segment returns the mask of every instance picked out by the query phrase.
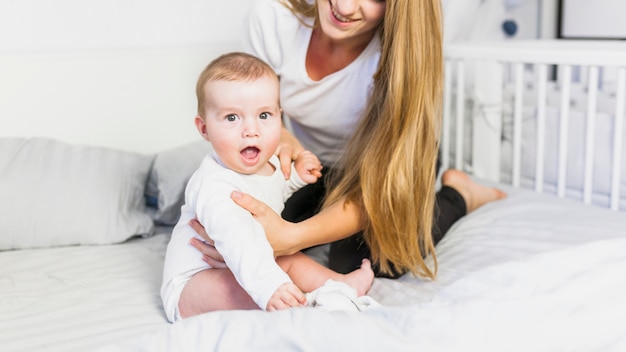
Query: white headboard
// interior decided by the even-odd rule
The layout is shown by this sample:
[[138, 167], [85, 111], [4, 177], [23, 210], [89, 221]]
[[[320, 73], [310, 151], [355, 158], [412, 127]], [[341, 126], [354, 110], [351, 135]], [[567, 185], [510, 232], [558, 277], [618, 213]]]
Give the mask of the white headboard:
[[135, 49], [86, 50], [39, 53], [0, 54], [0, 137], [22, 137], [43, 136], [79, 144], [97, 145], [147, 153], [157, 152], [195, 140], [199, 137], [193, 125], [196, 108], [195, 85], [198, 75], [211, 59], [222, 53], [239, 49], [239, 43], [215, 43], [205, 47], [186, 47]]

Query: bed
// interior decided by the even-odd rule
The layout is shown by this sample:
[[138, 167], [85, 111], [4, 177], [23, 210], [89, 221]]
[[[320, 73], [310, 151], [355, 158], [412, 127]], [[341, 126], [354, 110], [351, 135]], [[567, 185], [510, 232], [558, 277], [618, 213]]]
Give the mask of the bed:
[[[498, 186], [508, 193], [508, 198], [484, 206], [457, 222], [437, 248], [439, 269], [436, 281], [423, 280], [407, 275], [397, 280], [376, 279], [368, 295], [382, 306], [359, 311], [301, 308], [270, 313], [259, 311], [229, 311], [209, 313], [170, 325], [164, 316], [159, 295], [164, 253], [180, 204], [185, 182], [209, 147], [196, 136], [193, 126], [195, 78], [205, 64], [218, 54], [238, 48], [227, 42], [207, 48], [189, 47], [1, 55], [0, 106], [0, 348], [4, 351], [142, 351], [233, 350], [314, 351], [320, 350], [457, 351], [622, 351], [626, 349], [626, 224], [624, 155], [623, 150], [626, 47], [623, 42], [602, 46], [571, 41], [558, 48], [559, 43], [459, 43], [446, 46], [447, 71], [442, 146], [444, 165], [465, 170], [482, 183]], [[560, 78], [576, 76], [580, 69], [584, 117], [592, 116], [581, 128], [579, 111], [571, 109], [574, 86], [559, 89], [552, 98], [542, 98]], [[599, 81], [609, 90], [606, 104], [600, 102]], [[323, 261], [324, 250], [311, 254]], [[557, 101], [557, 109], [543, 102]], [[571, 119], [569, 124], [553, 116]]]

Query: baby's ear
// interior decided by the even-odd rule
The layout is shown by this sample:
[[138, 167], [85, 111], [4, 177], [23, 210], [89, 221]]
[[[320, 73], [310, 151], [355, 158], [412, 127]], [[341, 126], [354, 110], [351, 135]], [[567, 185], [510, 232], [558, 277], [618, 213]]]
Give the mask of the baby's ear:
[[194, 123], [198, 131], [202, 136], [205, 140], [210, 141], [206, 130], [206, 124], [204, 120], [201, 116], [196, 116], [194, 120]]

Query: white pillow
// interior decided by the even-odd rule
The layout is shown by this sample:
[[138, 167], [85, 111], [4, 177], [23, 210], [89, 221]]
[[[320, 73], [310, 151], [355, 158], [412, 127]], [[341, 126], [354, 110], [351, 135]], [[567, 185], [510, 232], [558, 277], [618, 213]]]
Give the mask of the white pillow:
[[152, 156], [96, 147], [72, 145], [49, 139], [0, 138], [0, 250], [76, 245], [107, 244], [122, 242], [133, 236], [151, 234], [154, 226], [144, 204], [144, 189], [153, 158]]
[[196, 170], [205, 156], [213, 151], [212, 145], [205, 140], [201, 140], [159, 153], [156, 155], [146, 188], [146, 201], [157, 208], [154, 217], [154, 221], [160, 224], [171, 225], [175, 225], [180, 217], [180, 211], [184, 201], [184, 193], [187, 183], [192, 175]]

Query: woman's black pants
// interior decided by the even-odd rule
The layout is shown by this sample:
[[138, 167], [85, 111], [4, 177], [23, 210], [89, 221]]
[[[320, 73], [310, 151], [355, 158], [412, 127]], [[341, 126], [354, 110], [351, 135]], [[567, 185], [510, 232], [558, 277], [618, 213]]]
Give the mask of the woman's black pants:
[[[436, 245], [444, 236], [451, 226], [467, 212], [465, 202], [461, 195], [453, 188], [443, 185], [436, 195], [436, 200], [433, 227], [433, 240]], [[344, 273], [350, 272], [360, 267], [363, 258], [371, 258], [370, 251], [363, 239], [362, 233], [358, 233], [347, 238], [331, 243], [329, 255], [329, 268], [337, 272]], [[282, 217], [290, 222], [298, 222], [306, 219], [318, 212], [325, 193], [325, 177], [321, 177], [317, 183], [306, 186], [298, 191], [286, 202]], [[397, 273], [393, 275], [381, 275], [376, 264], [373, 262], [376, 275], [395, 278], [404, 273]]]

